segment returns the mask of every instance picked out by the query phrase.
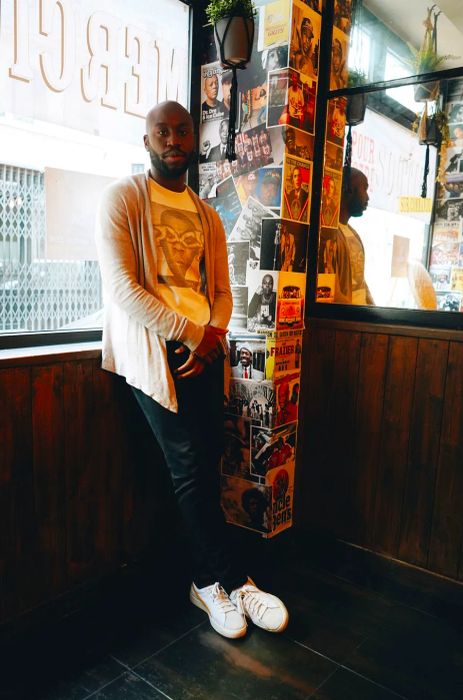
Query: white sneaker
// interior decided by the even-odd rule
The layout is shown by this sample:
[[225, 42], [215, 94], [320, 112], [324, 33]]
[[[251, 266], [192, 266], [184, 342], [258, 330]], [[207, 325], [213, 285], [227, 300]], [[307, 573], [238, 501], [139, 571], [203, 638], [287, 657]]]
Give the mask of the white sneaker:
[[254, 624], [270, 632], [280, 633], [286, 628], [289, 618], [288, 612], [285, 606], [281, 600], [275, 596], [260, 590], [248, 576], [248, 581], [242, 586], [232, 591], [230, 595], [231, 602], [240, 610], [251, 619]]
[[208, 614], [211, 626], [220, 634], [229, 638], [238, 638], [244, 636], [247, 630], [247, 625], [245, 613], [238, 610], [230, 600], [229, 596], [217, 581], [215, 584], [199, 589], [192, 583], [190, 590], [190, 601]]

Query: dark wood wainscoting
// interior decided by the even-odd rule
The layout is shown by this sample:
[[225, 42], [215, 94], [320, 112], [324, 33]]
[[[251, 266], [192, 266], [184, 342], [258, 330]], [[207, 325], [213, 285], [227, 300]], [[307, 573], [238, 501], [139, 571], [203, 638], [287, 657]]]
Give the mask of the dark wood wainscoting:
[[300, 411], [295, 520], [302, 526], [331, 534], [338, 538], [457, 580], [463, 580], [463, 333], [316, 320], [309, 324], [304, 349], [302, 405]]
[[48, 358], [30, 358], [0, 362], [0, 623], [85, 583], [110, 573], [148, 547], [154, 530], [165, 530], [165, 520], [173, 499], [166, 498], [167, 475], [158, 467], [162, 458], [128, 387], [123, 380], [100, 369], [99, 351], [95, 351], [84, 356], [67, 352]]

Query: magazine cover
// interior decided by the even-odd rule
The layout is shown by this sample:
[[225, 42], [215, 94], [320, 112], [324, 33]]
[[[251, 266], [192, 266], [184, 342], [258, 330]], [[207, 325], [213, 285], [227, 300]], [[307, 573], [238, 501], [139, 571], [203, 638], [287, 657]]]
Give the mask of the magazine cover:
[[250, 471], [250, 431], [251, 425], [250, 421], [240, 416], [226, 414], [224, 418], [224, 449], [222, 457], [222, 473], [232, 476], [237, 476], [244, 479], [257, 481]]
[[228, 112], [225, 107], [222, 98], [221, 80], [222, 70], [219, 62], [201, 66], [201, 85], [202, 89], [201, 98], [201, 121], [203, 122], [223, 118]]
[[275, 377], [283, 373], [300, 371], [301, 367], [302, 347], [302, 330], [285, 330], [267, 334], [266, 344], [265, 378], [271, 380]]
[[277, 322], [277, 330], [288, 328], [295, 329], [303, 328], [304, 320], [304, 300], [306, 279], [304, 274], [292, 272], [280, 272], [278, 280]]
[[265, 381], [236, 379], [232, 378], [230, 382], [230, 394], [226, 413], [241, 416], [252, 421], [253, 425], [260, 425], [264, 427], [273, 427], [275, 408], [275, 391], [272, 382]]
[[248, 271], [248, 286], [249, 290], [248, 315], [248, 331], [253, 332], [263, 332], [275, 329], [276, 325], [277, 294], [278, 282], [278, 273], [274, 271], [257, 269]]
[[283, 218], [303, 222], [307, 222], [309, 217], [311, 184], [312, 164], [306, 161], [292, 157], [286, 156], [284, 163], [282, 217]]
[[274, 376], [274, 385], [276, 397], [274, 428], [287, 423], [292, 423], [296, 421], [298, 412], [300, 384], [300, 372], [294, 372], [294, 373], [276, 376]]
[[235, 378], [261, 380], [265, 378], [265, 358], [266, 354], [265, 337], [261, 336], [256, 337], [247, 335], [235, 336], [229, 339], [230, 354], [231, 376]]
[[305, 272], [306, 266], [306, 255], [308, 240], [308, 225], [303, 223], [281, 219], [262, 219], [261, 245], [260, 256], [260, 268], [265, 269], [300, 272]]
[[268, 533], [271, 527], [272, 519], [272, 487], [263, 485], [251, 484], [246, 480], [230, 476], [222, 476], [221, 483], [221, 502], [226, 521], [264, 534]]
[[305, 75], [316, 77], [318, 74], [319, 52], [321, 22], [321, 18], [319, 14], [311, 9], [308, 5], [300, 0], [293, 0], [292, 18], [290, 48], [289, 65]]
[[282, 466], [294, 460], [295, 456], [297, 423], [292, 423], [273, 430], [262, 428], [253, 427], [251, 433], [251, 472], [257, 476], [266, 476], [268, 471]]

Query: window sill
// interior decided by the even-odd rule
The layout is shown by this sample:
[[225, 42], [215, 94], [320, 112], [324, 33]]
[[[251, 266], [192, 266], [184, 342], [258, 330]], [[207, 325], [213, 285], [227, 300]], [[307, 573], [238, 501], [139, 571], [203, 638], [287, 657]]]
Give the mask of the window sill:
[[101, 341], [93, 341], [91, 342], [80, 342], [56, 345], [50, 345], [16, 348], [11, 348], [0, 350], [0, 369], [16, 366], [35, 365], [49, 364], [51, 362], [67, 362], [67, 361], [97, 358], [101, 355]]

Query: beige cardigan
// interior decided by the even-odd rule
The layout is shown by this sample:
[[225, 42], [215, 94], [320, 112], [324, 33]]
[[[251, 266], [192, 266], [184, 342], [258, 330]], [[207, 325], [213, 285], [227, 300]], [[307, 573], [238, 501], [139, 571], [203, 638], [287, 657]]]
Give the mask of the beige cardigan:
[[[103, 334], [102, 367], [125, 377], [129, 384], [141, 390], [166, 408], [174, 412], [178, 410], [174, 383], [168, 367], [165, 340], [177, 340], [182, 342], [192, 351], [200, 344], [204, 334], [203, 327], [170, 309], [156, 298], [157, 271], [148, 176], [147, 172], [128, 177], [111, 184], [104, 190], [101, 200], [97, 223], [96, 241], [105, 299]], [[197, 208], [204, 231], [206, 291], [211, 309], [210, 325], [227, 329], [232, 309], [232, 298], [229, 281], [226, 242], [223, 226], [215, 210], [201, 201], [194, 191], [188, 190]]]

